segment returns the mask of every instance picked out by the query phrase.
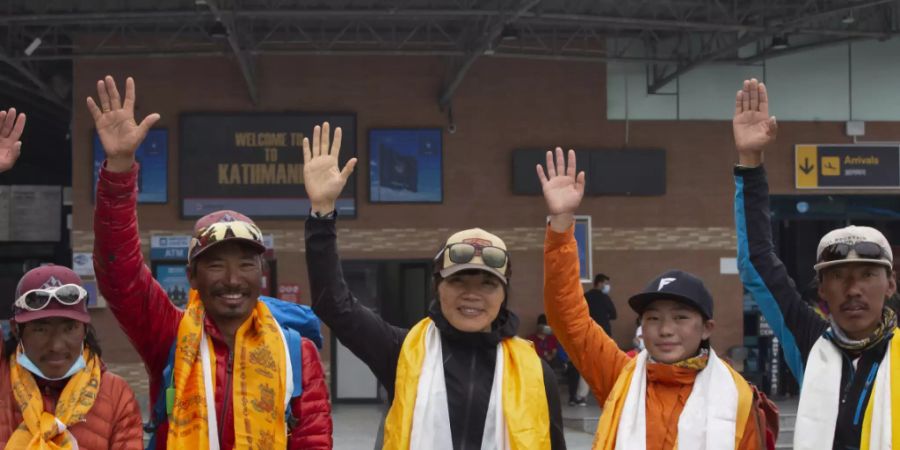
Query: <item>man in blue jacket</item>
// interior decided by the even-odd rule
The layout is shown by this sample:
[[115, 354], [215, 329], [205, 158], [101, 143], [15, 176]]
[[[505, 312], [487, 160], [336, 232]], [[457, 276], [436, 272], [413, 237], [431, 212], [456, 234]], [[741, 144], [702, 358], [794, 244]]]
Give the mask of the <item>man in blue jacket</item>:
[[850, 226], [829, 232], [820, 240], [815, 268], [818, 281], [818, 294], [827, 307], [826, 317], [820, 316], [805, 302], [774, 249], [770, 220], [768, 186], [763, 161], [764, 151], [774, 143], [778, 122], [768, 114], [769, 100], [765, 85], [754, 79], [745, 81], [736, 97], [733, 127], [739, 162], [734, 172], [736, 186], [735, 209], [738, 243], [738, 261], [741, 278], [781, 343], [787, 364], [801, 385], [800, 403], [794, 437], [794, 449], [883, 449], [900, 446], [900, 433], [892, 433], [891, 419], [900, 417], [900, 397], [894, 389], [900, 389], [899, 379], [900, 364], [900, 341], [896, 342], [896, 317], [893, 309], [885, 307], [885, 302], [896, 290], [892, 251], [887, 239], [877, 230], [867, 227]]

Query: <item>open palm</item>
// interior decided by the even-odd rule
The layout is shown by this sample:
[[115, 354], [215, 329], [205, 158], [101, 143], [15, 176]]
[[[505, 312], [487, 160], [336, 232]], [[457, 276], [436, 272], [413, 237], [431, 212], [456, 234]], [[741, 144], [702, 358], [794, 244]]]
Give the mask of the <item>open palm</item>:
[[[341, 171], [338, 164], [342, 135], [341, 127], [336, 128], [334, 135], [334, 141], [330, 142], [330, 124], [326, 122], [321, 126], [316, 126], [313, 133], [312, 146], [308, 138], [304, 138], [303, 145], [304, 167], [304, 185], [314, 210], [321, 213], [330, 212], [344, 187], [357, 162], [356, 158], [350, 159]], [[320, 209], [330, 209], [324, 212]]]
[[744, 81], [743, 89], [737, 92], [733, 122], [733, 129], [736, 147], [740, 153], [760, 153], [775, 139], [777, 132], [777, 123], [774, 117], [769, 117], [769, 106], [767, 90], [764, 83], [760, 83], [755, 79]]
[[103, 80], [98, 81], [97, 86], [100, 107], [94, 102], [93, 98], [88, 97], [87, 104], [94, 120], [95, 126], [108, 160], [133, 160], [136, 151], [150, 129], [161, 117], [157, 114], [149, 114], [139, 125], [135, 120], [134, 116], [135, 92], [135, 85], [133, 79], [129, 77], [126, 81], [126, 91], [124, 103], [121, 99], [114, 80], [110, 75]]
[[584, 172], [577, 173], [576, 168], [575, 150], [568, 150], [568, 162], [566, 166], [562, 148], [556, 148], [555, 155], [555, 163], [553, 152], [548, 151], [546, 157], [546, 175], [541, 165], [536, 166], [548, 210], [551, 215], [568, 214], [573, 214], [580, 204], [584, 194], [585, 180]]
[[7, 111], [0, 111], [0, 172], [6, 171], [12, 168], [20, 154], [22, 143], [20, 139], [23, 132], [26, 120], [26, 115], [22, 113], [17, 116], [15, 108], [11, 108]]

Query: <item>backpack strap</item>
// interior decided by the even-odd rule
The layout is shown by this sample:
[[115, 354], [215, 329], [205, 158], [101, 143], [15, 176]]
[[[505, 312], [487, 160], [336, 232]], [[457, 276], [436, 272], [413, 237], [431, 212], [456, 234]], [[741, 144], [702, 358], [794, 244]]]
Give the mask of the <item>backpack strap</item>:
[[287, 340], [289, 351], [289, 355], [291, 362], [293, 372], [292, 376], [294, 388], [291, 397], [297, 397], [301, 396], [303, 391], [302, 358], [302, 338], [299, 332], [293, 329], [285, 328], [284, 333]]
[[[291, 399], [301, 396], [303, 391], [302, 358], [302, 338], [299, 332], [291, 328], [282, 327], [283, 334], [289, 351], [289, 355], [292, 371], [292, 378], [293, 390], [291, 394]], [[290, 400], [285, 409], [285, 419], [291, 429], [294, 422]]]
[[156, 449], [157, 432], [160, 424], [168, 420], [168, 415], [171, 414], [174, 404], [174, 363], [176, 344], [177, 340], [172, 345], [169, 352], [166, 365], [163, 371], [163, 384], [150, 412], [150, 417], [148, 421], [144, 426], [144, 431], [150, 434], [150, 438], [146, 447], [144, 447], [148, 450]]

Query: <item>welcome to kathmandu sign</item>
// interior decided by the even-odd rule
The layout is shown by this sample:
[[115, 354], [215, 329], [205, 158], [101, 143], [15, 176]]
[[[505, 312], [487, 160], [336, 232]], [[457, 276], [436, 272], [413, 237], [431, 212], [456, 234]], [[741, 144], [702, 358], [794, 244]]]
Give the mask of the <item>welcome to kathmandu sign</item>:
[[[255, 218], [301, 218], [307, 216], [310, 206], [303, 184], [303, 166], [302, 143], [305, 136], [311, 139], [314, 127], [328, 121], [333, 132], [337, 127], [342, 127], [341, 165], [356, 155], [356, 117], [352, 114], [254, 113], [191, 113], [181, 115], [179, 133], [179, 186], [182, 216], [186, 218], [195, 218], [220, 209], [234, 209]], [[355, 176], [350, 179], [337, 204], [338, 212], [343, 216], [355, 217]]]

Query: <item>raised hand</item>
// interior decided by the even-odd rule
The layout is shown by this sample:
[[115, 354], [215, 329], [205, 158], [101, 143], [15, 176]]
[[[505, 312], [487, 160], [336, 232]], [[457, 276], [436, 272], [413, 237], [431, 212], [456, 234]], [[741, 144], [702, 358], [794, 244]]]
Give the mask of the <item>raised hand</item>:
[[100, 103], [99, 108], [91, 96], [87, 98], [87, 106], [92, 116], [107, 158], [107, 169], [113, 172], [127, 172], [131, 169], [135, 161], [135, 153], [151, 127], [160, 119], [160, 115], [155, 113], [148, 115], [139, 125], [134, 119], [134, 107], [136, 98], [134, 81], [131, 77], [127, 78], [124, 102], [122, 101], [114, 80], [111, 76], [106, 76], [104, 80], [98, 80], [97, 85], [98, 96]]
[[553, 152], [548, 151], [546, 155], [546, 173], [541, 165], [536, 166], [537, 173], [541, 183], [544, 197], [551, 217], [551, 227], [558, 232], [565, 231], [574, 221], [574, 213], [580, 204], [584, 194], [585, 180], [585, 172], [576, 173], [576, 159], [574, 150], [568, 150], [568, 165], [565, 161], [563, 150], [557, 146], [555, 153], [555, 163]]
[[762, 164], [765, 148], [774, 141], [777, 134], [777, 122], [774, 116], [769, 117], [769, 104], [767, 91], [765, 85], [754, 79], [744, 81], [742, 89], [737, 92], [735, 103], [735, 111], [733, 121], [733, 129], [736, 147], [739, 155], [740, 164], [752, 167]]
[[338, 168], [338, 159], [342, 136], [342, 131], [340, 127], [336, 128], [334, 135], [334, 141], [330, 142], [330, 124], [326, 122], [321, 126], [316, 126], [313, 132], [312, 147], [308, 138], [304, 138], [303, 143], [304, 171], [304, 185], [311, 203], [312, 210], [321, 214], [326, 214], [334, 211], [336, 201], [357, 163], [357, 158], [352, 158], [346, 163], [343, 169]]
[[7, 111], [0, 111], [0, 173], [4, 172], [12, 168], [20, 154], [22, 143], [20, 139], [23, 132], [26, 120], [26, 114], [20, 113], [17, 117], [15, 108], [11, 108]]

